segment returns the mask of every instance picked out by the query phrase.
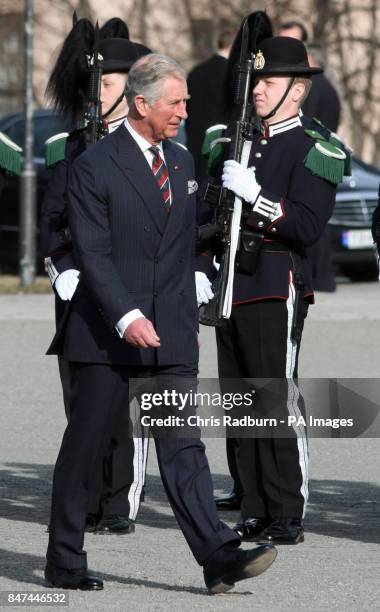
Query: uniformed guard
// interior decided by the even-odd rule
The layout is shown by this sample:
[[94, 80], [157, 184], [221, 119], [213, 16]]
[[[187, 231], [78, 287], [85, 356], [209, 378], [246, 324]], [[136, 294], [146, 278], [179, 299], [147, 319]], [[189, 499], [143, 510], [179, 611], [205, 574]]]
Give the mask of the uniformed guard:
[[[46, 163], [51, 173], [42, 208], [40, 224], [42, 251], [45, 255], [45, 265], [56, 295], [56, 320], [57, 332], [47, 353], [57, 354], [64, 399], [66, 417], [70, 418], [71, 383], [68, 366], [62, 356], [65, 326], [71, 302], [75, 294], [80, 278], [73, 253], [67, 219], [66, 204], [66, 188], [70, 167], [75, 158], [83, 152], [88, 144], [89, 120], [96, 120], [96, 139], [117, 129], [124, 121], [128, 111], [125, 93], [127, 74], [133, 63], [140, 57], [151, 51], [146, 47], [130, 41], [128, 28], [122, 20], [115, 18], [106, 23], [100, 31], [100, 37], [89, 20], [74, 18], [74, 26], [65, 41], [50, 78], [47, 91], [61, 115], [72, 122], [76, 129], [68, 133], [57, 134], [47, 141]], [[92, 489], [87, 518], [87, 530], [99, 533], [132, 533], [141, 498], [145, 476], [148, 440], [141, 430], [141, 436], [132, 438], [129, 433], [130, 423], [127, 410], [126, 416], [117, 423], [109, 451], [98, 469], [92, 483]], [[99, 117], [91, 118], [88, 111], [91, 62], [97, 45], [102, 64], [100, 100], [92, 101], [102, 109]], [[139, 410], [135, 399], [132, 410]]]
[[0, 195], [3, 188], [5, 175], [19, 176], [21, 173], [21, 167], [22, 161], [21, 157], [22, 153], [22, 149], [5, 134], [0, 131]]
[[[219, 375], [220, 379], [277, 379], [284, 417], [301, 416], [301, 400], [296, 382], [299, 348], [308, 305], [314, 302], [310, 268], [305, 249], [317, 240], [325, 228], [334, 206], [336, 186], [349, 171], [349, 152], [322, 127], [300, 115], [300, 108], [311, 86], [310, 77], [322, 69], [309, 67], [305, 46], [300, 41], [285, 37], [270, 37], [260, 43], [255, 54], [253, 73], [253, 94], [256, 117], [252, 139], [245, 148], [246, 156], [242, 164], [226, 158], [226, 143], [232, 138], [229, 129], [210, 130], [208, 135], [209, 145], [209, 164], [219, 182], [243, 200], [243, 212], [233, 291], [232, 314], [216, 331]], [[305, 427], [289, 427], [286, 436], [257, 437], [231, 438], [228, 444], [229, 467], [235, 482], [235, 494], [221, 502], [218, 507], [241, 506], [241, 519], [235, 528], [243, 540], [296, 544], [304, 540], [303, 521], [308, 494], [308, 453]], [[212, 259], [209, 252], [199, 256], [197, 280], [198, 302], [207, 303], [212, 297]], [[258, 391], [256, 409], [267, 411], [273, 409], [267, 395]], [[244, 261], [244, 273], [237, 267]]]

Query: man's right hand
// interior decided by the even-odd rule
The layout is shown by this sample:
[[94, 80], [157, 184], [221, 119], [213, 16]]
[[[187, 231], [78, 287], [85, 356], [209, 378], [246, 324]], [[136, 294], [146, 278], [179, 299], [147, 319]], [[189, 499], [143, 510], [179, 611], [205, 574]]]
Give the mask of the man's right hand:
[[157, 334], [152, 323], [144, 317], [139, 318], [134, 320], [126, 329], [123, 336], [125, 340], [134, 346], [140, 348], [146, 348], [150, 347], [155, 348], [160, 347], [160, 339]]

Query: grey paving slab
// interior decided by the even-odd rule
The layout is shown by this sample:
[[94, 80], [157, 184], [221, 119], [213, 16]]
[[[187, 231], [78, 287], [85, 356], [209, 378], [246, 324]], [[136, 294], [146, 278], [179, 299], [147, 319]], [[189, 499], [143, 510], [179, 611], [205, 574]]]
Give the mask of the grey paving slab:
[[[102, 593], [69, 592], [71, 610], [119, 611], [124, 610], [229, 610], [235, 607], [240, 610], [302, 612], [377, 610], [379, 606], [380, 516], [380, 455], [378, 439], [310, 439], [311, 496], [306, 521], [306, 543], [295, 547], [280, 547], [277, 562], [264, 575], [239, 585], [234, 593], [220, 597], [210, 597], [205, 592], [201, 570], [194, 561], [176, 525], [161, 485], [153, 444], [149, 458], [146, 500], [143, 504], [135, 534], [126, 536], [86, 536], [86, 547], [91, 568], [101, 573], [107, 583]], [[44, 590], [43, 573], [52, 471], [65, 423], [55, 358], [42, 355], [53, 331], [52, 296], [2, 296], [0, 303], [0, 590]], [[319, 294], [306, 325], [302, 351], [303, 376], [377, 376], [380, 362], [379, 286], [375, 283], [366, 285], [344, 285], [333, 295]], [[206, 443], [216, 491], [228, 490], [229, 482], [223, 440], [207, 439]], [[212, 330], [201, 329], [201, 376], [216, 377], [215, 348]], [[222, 518], [232, 525], [238, 515], [225, 513]]]

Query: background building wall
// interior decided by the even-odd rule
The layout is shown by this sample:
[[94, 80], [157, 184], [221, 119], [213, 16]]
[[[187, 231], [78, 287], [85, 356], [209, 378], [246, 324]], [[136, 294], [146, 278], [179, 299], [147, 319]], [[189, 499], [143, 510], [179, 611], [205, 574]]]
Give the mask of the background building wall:
[[[298, 19], [304, 23], [312, 41], [324, 46], [328, 62], [328, 74], [339, 90], [343, 106], [343, 117], [340, 133], [354, 147], [356, 154], [380, 166], [380, 0], [283, 0], [269, 0], [252, 2], [233, 0], [162, 0], [158, 3], [151, 0], [35, 0], [35, 39], [34, 50], [35, 72], [34, 77], [35, 97], [37, 105], [45, 105], [44, 92], [48, 76], [62, 41], [71, 26], [73, 9], [77, 9], [79, 17], [86, 16], [103, 24], [109, 17], [118, 16], [126, 20], [130, 28], [132, 39], [145, 43], [155, 51], [166, 53], [179, 61], [187, 70], [214, 51], [218, 29], [224, 24], [239, 25], [243, 16], [253, 10], [266, 9], [275, 26], [288, 19]], [[9, 112], [22, 104], [22, 59], [19, 54], [22, 47], [22, 14], [25, 0], [0, 0], [0, 48], [2, 60], [0, 66], [0, 113]]]

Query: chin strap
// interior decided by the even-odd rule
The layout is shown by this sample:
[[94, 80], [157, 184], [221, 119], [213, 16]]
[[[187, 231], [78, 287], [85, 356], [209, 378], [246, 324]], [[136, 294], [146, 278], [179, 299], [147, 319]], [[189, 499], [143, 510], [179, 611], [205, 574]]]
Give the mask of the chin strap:
[[294, 83], [295, 79], [294, 75], [290, 80], [287, 89], [278, 103], [270, 113], [265, 116], [261, 118], [264, 122], [265, 121], [273, 117], [279, 109], [285, 100], [290, 90]]
[[116, 100], [110, 109], [103, 115], [102, 116], [103, 119], [107, 118], [117, 107], [123, 100], [124, 96], [125, 96], [125, 92], [123, 92]]

